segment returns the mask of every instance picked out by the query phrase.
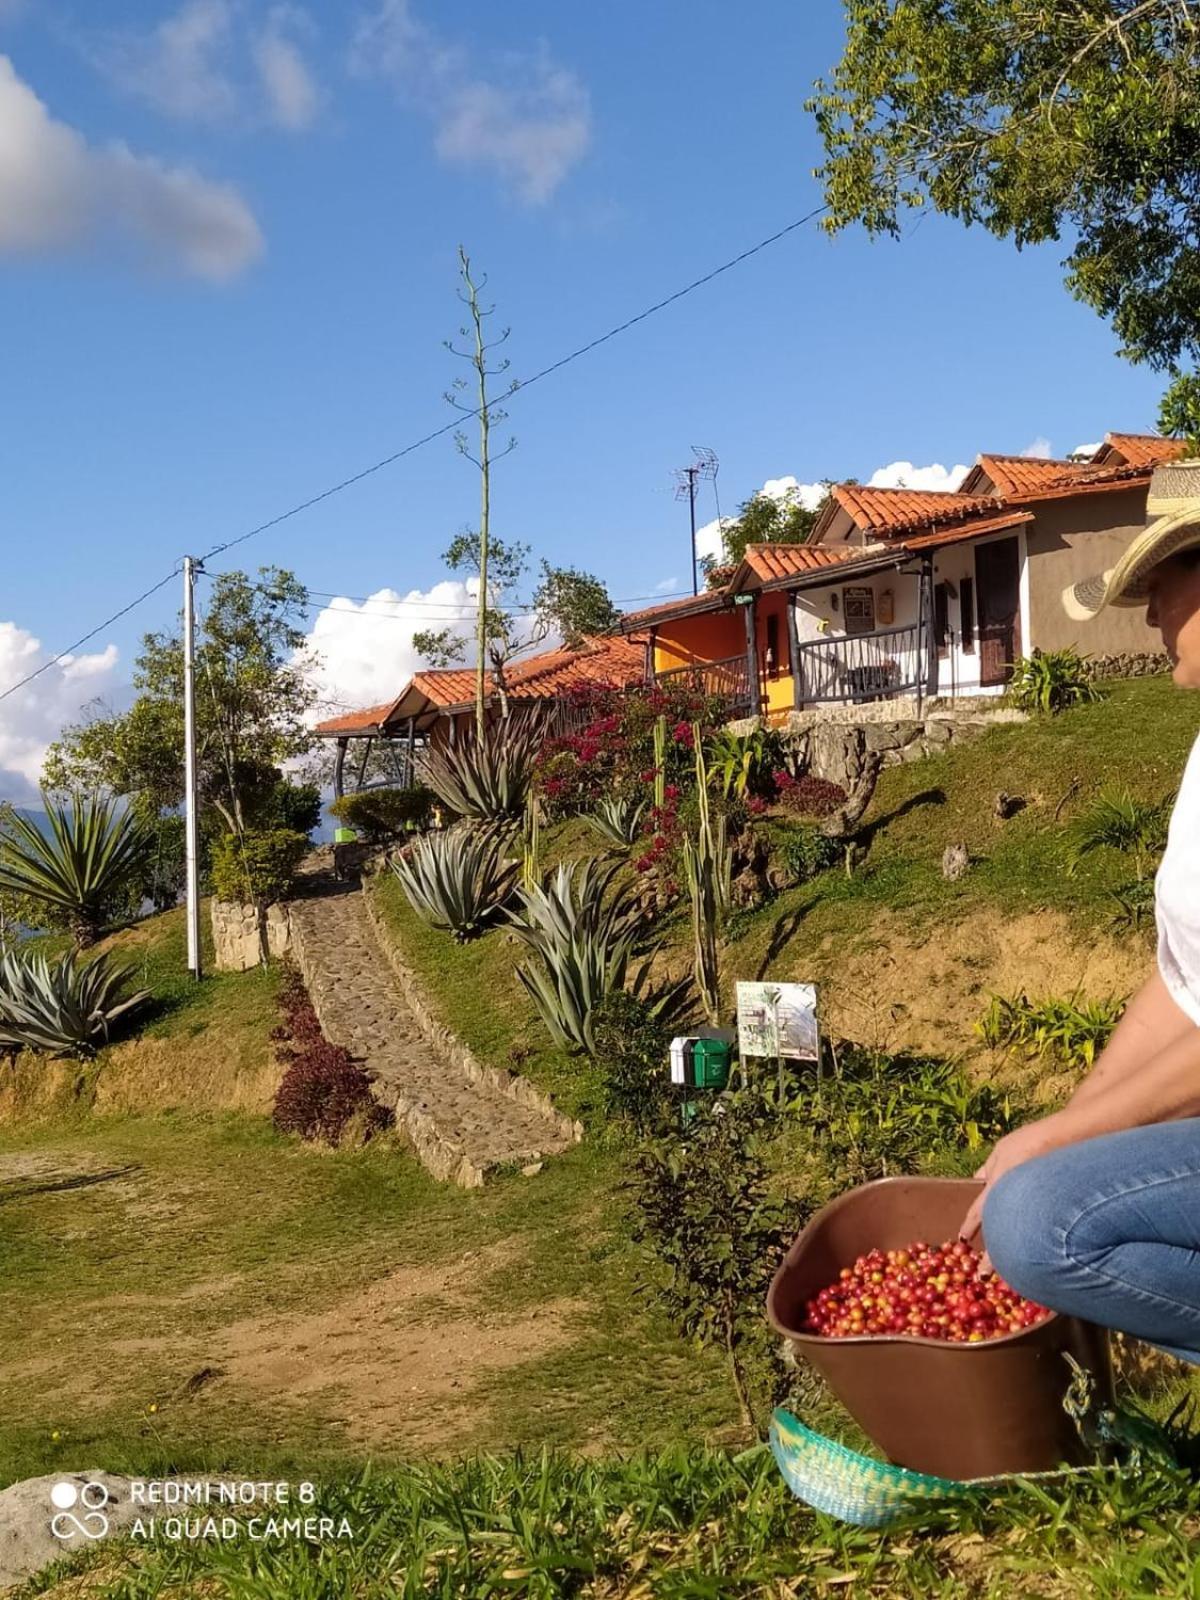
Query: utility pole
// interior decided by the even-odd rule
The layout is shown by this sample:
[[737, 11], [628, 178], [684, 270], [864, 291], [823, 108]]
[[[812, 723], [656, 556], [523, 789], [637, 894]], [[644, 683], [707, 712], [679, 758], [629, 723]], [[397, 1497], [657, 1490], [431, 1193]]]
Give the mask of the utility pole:
[[184, 642], [185, 844], [187, 950], [188, 971], [198, 980], [202, 977], [198, 867], [199, 863], [196, 749], [194, 588], [196, 572], [204, 569], [190, 555], [183, 558], [184, 592]]

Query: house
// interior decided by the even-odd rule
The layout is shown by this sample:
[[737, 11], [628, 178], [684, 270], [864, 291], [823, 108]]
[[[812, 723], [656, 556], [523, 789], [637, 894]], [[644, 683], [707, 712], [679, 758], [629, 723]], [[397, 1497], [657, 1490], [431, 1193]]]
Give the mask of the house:
[[[476, 673], [473, 668], [417, 672], [394, 700], [322, 721], [314, 732], [335, 746], [334, 795], [368, 786], [368, 772], [375, 773], [375, 781], [405, 786], [414, 780], [419, 753], [430, 745], [455, 745], [470, 732], [475, 718]], [[514, 663], [506, 674], [506, 696], [513, 711], [537, 705], [545, 708], [550, 725], [560, 728], [570, 716], [569, 702], [572, 692], [585, 685], [625, 687], [646, 682], [648, 661], [646, 639], [624, 634], [586, 639], [574, 647], [562, 646]], [[487, 674], [489, 717], [500, 715], [500, 700], [491, 672]]]
[[834, 701], [861, 701], [905, 694], [950, 696], [1000, 692], [1020, 655], [1074, 646], [1094, 655], [1135, 655], [1160, 649], [1140, 610], [1113, 610], [1082, 629], [1061, 608], [1061, 591], [1078, 578], [1111, 565], [1145, 523], [1147, 489], [1154, 466], [1183, 452], [1182, 441], [1147, 435], [1110, 433], [1087, 461], [981, 454], [955, 492], [836, 484], [808, 545], [750, 545], [740, 567], [708, 592], [629, 614], [621, 626], [649, 634], [654, 675], [662, 680], [683, 675], [706, 688], [726, 688], [734, 710], [781, 719], [788, 711]]

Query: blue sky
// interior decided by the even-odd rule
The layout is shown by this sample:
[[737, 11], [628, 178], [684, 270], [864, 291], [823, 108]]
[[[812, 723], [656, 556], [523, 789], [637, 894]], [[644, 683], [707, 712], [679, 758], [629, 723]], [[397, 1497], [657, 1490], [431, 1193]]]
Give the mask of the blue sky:
[[[516, 375], [532, 372], [816, 205], [816, 134], [802, 107], [812, 79], [837, 58], [842, 21], [838, 0], [583, 5], [382, 0], [329, 8], [266, 0], [107, 1], [103, 9], [53, 0], [0, 0], [0, 289], [5, 381], [0, 397], [0, 519], [7, 553], [0, 607], [0, 688], [110, 614], [189, 551], [235, 536], [447, 420], [442, 393], [458, 369], [440, 343], [458, 327], [455, 248], [461, 240], [488, 274]], [[930, 216], [895, 243], [805, 229], [511, 403], [518, 450], [495, 471], [495, 531], [553, 560], [596, 570], [621, 600], [688, 583], [686, 508], [673, 499], [671, 474], [699, 444], [718, 451], [723, 511], [772, 478], [866, 477], [892, 462], [968, 464], [981, 449], [1071, 448], [1112, 428], [1151, 429], [1160, 381], [1118, 360], [1110, 331], [1063, 290], [1055, 248], [1023, 253]], [[383, 698], [412, 665], [407, 618], [440, 621], [463, 597], [445, 585], [438, 553], [476, 514], [478, 484], [447, 438], [242, 547], [238, 564], [288, 564], [317, 592], [407, 597], [407, 605], [319, 620], [331, 702]], [[120, 697], [141, 629], [169, 621], [175, 598], [165, 592], [88, 646], [89, 658], [0, 703], [0, 793], [27, 792], [45, 740], [95, 690]]]

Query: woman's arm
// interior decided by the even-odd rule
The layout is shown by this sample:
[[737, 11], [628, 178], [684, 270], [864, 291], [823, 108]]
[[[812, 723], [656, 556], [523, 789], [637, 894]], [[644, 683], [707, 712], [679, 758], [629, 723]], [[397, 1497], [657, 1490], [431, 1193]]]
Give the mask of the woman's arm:
[[1131, 999], [1107, 1044], [1089, 1074], [1076, 1089], [1069, 1102], [1070, 1107], [1078, 1107], [1109, 1091], [1117, 1081], [1142, 1068], [1148, 1061], [1179, 1039], [1197, 1030], [1191, 1020], [1174, 1001], [1157, 967], [1152, 975]]
[[[1176, 1004], [1157, 970], [1132, 999], [1094, 1068], [1062, 1109], [1021, 1127], [1001, 1139], [977, 1174], [988, 1186], [1009, 1169], [1059, 1147], [1107, 1132], [1200, 1113], [1200, 1030]], [[979, 1230], [986, 1187], [971, 1205], [959, 1235], [971, 1239]]]

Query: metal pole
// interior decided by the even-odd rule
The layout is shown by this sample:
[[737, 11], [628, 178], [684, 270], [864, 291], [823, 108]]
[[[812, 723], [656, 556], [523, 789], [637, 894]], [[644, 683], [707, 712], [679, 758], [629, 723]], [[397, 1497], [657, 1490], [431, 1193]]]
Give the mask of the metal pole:
[[183, 560], [184, 586], [184, 638], [185, 856], [187, 946], [188, 971], [198, 980], [202, 977], [200, 922], [197, 771], [196, 766], [194, 590], [194, 579], [198, 564], [188, 555]]
[[698, 595], [698, 562], [696, 544], [696, 519], [695, 510], [696, 468], [688, 468], [691, 543], [693, 574], [693, 594]]

